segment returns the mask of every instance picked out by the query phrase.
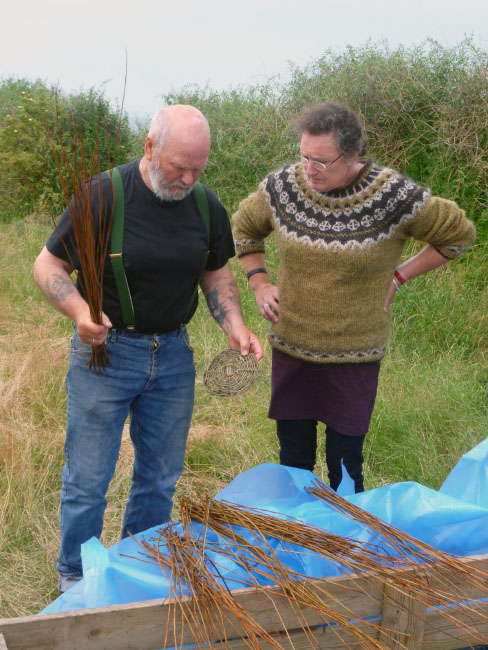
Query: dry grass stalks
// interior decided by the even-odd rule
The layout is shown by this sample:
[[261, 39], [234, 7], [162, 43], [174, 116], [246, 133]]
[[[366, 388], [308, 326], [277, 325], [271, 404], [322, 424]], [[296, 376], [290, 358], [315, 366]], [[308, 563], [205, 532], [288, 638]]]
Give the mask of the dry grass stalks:
[[[59, 541], [58, 509], [65, 429], [65, 389], [64, 382], [69, 350], [69, 336], [56, 336], [57, 315], [48, 308], [42, 325], [29, 322], [8, 324], [8, 333], [0, 336], [0, 609], [2, 617], [35, 614], [57, 596], [56, 559]], [[119, 540], [122, 515], [131, 479], [133, 454], [131, 442], [124, 436], [117, 472], [109, 488], [107, 514], [102, 540], [108, 547]]]
[[[356, 590], [381, 603], [386, 597], [399, 609], [406, 598], [430, 608], [441, 605], [440, 614], [452, 623], [468, 637], [487, 642], [471, 625], [460, 618], [448, 607], [471, 595], [458, 589], [460, 579], [477, 593], [488, 595], [488, 574], [467, 566], [461, 561], [430, 547], [357, 509], [353, 509], [353, 519], [378, 532], [378, 544], [373, 544], [342, 537], [293, 519], [281, 519], [264, 512], [206, 498], [197, 502], [182, 502], [180, 508], [182, 533], [172, 523], [164, 527], [157, 538], [140, 542], [148, 561], [157, 562], [169, 580], [174, 606], [173, 620], [179, 616], [183, 623], [180, 638], [170, 638], [170, 625], [165, 632], [168, 646], [181, 647], [189, 638], [183, 630], [186, 626], [197, 645], [212, 644], [218, 639], [227, 647], [231, 638], [240, 637], [251, 648], [270, 647], [277, 650], [282, 648], [278, 638], [263, 627], [262, 616], [245, 611], [226, 586], [226, 578], [245, 587], [252, 587], [273, 612], [272, 620], [283, 623], [283, 602], [296, 621], [295, 627], [303, 630], [312, 648], [317, 645], [312, 628], [307, 620], [307, 612], [315, 612], [314, 624], [327, 624], [347, 648], [349, 639], [368, 650], [381, 650], [387, 647], [379, 640], [380, 628], [376, 621], [360, 619], [344, 593], [338, 596], [338, 582], [310, 581], [305, 574], [290, 567], [283, 560], [289, 552], [305, 559], [312, 554], [330, 561], [340, 573], [357, 575]], [[351, 516], [349, 504], [333, 493], [331, 503], [342, 515]], [[383, 627], [380, 636], [387, 644], [396, 638], [394, 632]], [[480, 615], [467, 603], [463, 603], [458, 611], [473, 614], [471, 620]], [[322, 486], [318, 483], [310, 490], [321, 498]], [[426, 579], [426, 569], [434, 567], [434, 579]], [[247, 530], [247, 538], [237, 531]], [[276, 589], [269, 590], [269, 584], [277, 585]], [[233, 565], [238, 567], [234, 574], [230, 569]], [[400, 648], [406, 646], [397, 639]]]
[[[62, 414], [64, 399], [63, 377], [58, 369], [65, 364], [67, 353], [67, 339], [52, 337], [53, 321], [48, 319], [43, 327], [27, 323], [19, 325], [0, 337], [0, 571], [2, 585], [0, 591], [0, 608], [3, 616], [33, 613], [39, 609], [40, 603], [48, 604], [55, 583], [54, 567], [58, 534], [57, 529], [57, 509], [64, 434], [64, 424]], [[51, 572], [46, 571], [46, 567], [53, 567]]]

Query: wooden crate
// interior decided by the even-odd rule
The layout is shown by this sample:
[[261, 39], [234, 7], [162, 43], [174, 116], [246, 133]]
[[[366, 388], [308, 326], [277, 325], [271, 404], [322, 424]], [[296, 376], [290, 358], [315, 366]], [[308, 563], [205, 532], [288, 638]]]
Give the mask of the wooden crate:
[[[182, 626], [181, 607], [174, 607], [168, 598], [115, 606], [73, 611], [62, 613], [0, 620], [0, 650], [154, 650], [163, 648], [165, 631], [169, 630], [167, 648], [174, 647], [174, 638], [179, 638], [179, 645], [192, 644], [195, 640], [187, 626]], [[329, 607], [340, 613], [345, 613], [347, 607], [356, 612], [360, 620], [357, 625], [382, 642], [382, 647], [397, 650], [452, 650], [486, 642], [459, 629], [455, 622], [441, 615], [437, 609], [426, 609], [406, 593], [399, 599], [397, 591], [393, 597], [391, 588], [374, 577], [341, 576], [308, 581], [309, 585], [318, 592], [325, 585], [330, 597]], [[337, 650], [345, 648], [360, 650], [359, 643], [343, 635], [346, 643], [338, 637], [339, 627], [328, 626], [324, 615], [311, 609], [304, 609], [300, 611], [313, 633], [313, 643], [297, 621], [297, 613], [287, 600], [280, 596], [278, 587], [269, 587], [264, 594], [253, 589], [240, 589], [232, 592], [236, 601], [257, 620], [264, 629], [274, 635], [283, 648], [302, 650], [307, 648]], [[488, 603], [478, 599], [486, 597], [488, 589], [483, 592], [465, 584], [461, 575], [450, 587], [459, 595], [458, 603], [468, 600], [478, 601], [468, 609], [457, 605], [449, 611], [456, 620], [466, 622], [484, 638], [488, 638]], [[466, 558], [465, 564], [488, 571], [488, 555]], [[228, 645], [233, 650], [242, 650], [249, 647], [242, 638], [237, 638]], [[434, 587], [438, 578], [435, 567], [424, 572]], [[229, 621], [226, 625], [227, 639], [235, 637], [236, 632]], [[373, 632], [366, 621], [372, 618], [381, 628]], [[212, 647], [224, 649], [224, 644], [216, 642]], [[261, 647], [268, 648], [268, 644], [263, 642]], [[188, 599], [179, 601], [184, 606]]]

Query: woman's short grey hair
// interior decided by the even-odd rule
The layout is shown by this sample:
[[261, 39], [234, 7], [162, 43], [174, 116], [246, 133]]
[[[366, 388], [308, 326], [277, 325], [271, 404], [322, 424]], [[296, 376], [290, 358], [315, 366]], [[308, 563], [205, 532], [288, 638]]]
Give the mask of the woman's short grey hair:
[[331, 134], [334, 138], [339, 151], [346, 156], [356, 153], [363, 155], [366, 149], [366, 138], [358, 118], [351, 109], [341, 104], [330, 102], [323, 102], [310, 107], [302, 111], [295, 122], [295, 128], [300, 135], [305, 132], [314, 135]]

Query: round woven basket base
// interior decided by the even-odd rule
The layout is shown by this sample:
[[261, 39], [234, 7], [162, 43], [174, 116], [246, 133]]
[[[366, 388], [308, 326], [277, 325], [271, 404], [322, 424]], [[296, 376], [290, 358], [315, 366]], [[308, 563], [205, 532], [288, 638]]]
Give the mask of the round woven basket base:
[[250, 352], [247, 356], [242, 356], [237, 350], [231, 349], [227, 349], [217, 355], [210, 364], [204, 375], [204, 385], [207, 391], [212, 395], [225, 396], [229, 396], [241, 394], [248, 390], [256, 380], [258, 372], [258, 363], [254, 354]]

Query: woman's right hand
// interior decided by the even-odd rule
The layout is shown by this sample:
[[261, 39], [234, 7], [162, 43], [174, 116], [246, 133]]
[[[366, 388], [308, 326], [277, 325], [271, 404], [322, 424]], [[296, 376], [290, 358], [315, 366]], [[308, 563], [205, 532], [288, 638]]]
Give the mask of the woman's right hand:
[[279, 295], [277, 287], [269, 283], [260, 283], [255, 287], [254, 291], [256, 302], [263, 317], [269, 321], [274, 323], [278, 322], [279, 312]]

